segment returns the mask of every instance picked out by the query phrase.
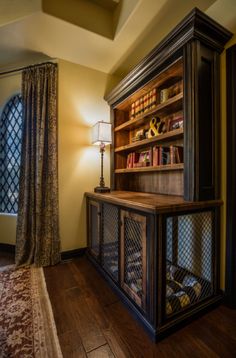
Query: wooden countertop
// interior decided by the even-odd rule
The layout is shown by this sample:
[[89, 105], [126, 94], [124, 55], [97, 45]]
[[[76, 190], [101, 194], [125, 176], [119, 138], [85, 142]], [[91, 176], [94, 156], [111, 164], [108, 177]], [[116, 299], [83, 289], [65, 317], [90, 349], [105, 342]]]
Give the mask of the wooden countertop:
[[109, 193], [102, 193], [86, 192], [85, 195], [91, 198], [104, 201], [110, 203], [117, 204], [125, 207], [132, 208], [140, 210], [147, 212], [158, 213], [165, 213], [169, 212], [211, 207], [214, 206], [219, 206], [223, 204], [222, 200], [215, 200], [194, 202], [186, 201], [180, 196], [165, 195], [145, 193], [140, 192], [120, 191], [112, 191]]

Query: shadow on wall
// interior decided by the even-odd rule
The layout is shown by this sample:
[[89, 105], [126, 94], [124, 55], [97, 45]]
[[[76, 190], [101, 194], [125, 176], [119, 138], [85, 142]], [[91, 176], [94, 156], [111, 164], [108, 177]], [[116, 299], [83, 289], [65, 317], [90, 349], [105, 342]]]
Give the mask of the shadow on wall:
[[[167, 0], [163, 5], [161, 9], [146, 28], [145, 30], [132, 45], [129, 49], [113, 68], [111, 73], [117, 76], [122, 78], [157, 45], [158, 45], [163, 38], [183, 19], [183, 14], [187, 15], [196, 5], [196, 1], [192, 0], [184, 1], [178, 1], [178, 7], [176, 4], [176, 0]], [[197, 2], [197, 6], [200, 10], [204, 11], [210, 7], [216, 0], [201, 0]]]
[[[7, 46], [5, 50], [1, 46], [2, 52], [1, 50], [0, 65], [0, 72], [8, 71], [37, 64], [53, 60], [51, 57], [43, 53], [24, 49], [12, 48], [8, 49], [9, 45], [7, 43]], [[11, 60], [14, 58], [14, 61]]]
[[105, 86], [104, 97], [111, 92], [111, 91], [122, 79], [122, 77], [118, 75], [112, 74], [114, 75], [108, 75], [106, 81]]

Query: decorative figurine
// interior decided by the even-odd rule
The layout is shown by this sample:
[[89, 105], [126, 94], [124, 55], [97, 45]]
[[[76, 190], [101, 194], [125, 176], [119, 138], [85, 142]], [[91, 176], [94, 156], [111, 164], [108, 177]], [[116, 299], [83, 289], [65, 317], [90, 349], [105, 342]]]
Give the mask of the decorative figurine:
[[161, 123], [160, 118], [158, 117], [153, 117], [150, 122], [150, 129], [148, 131], [148, 138], [152, 138], [152, 137], [160, 135], [159, 131], [159, 127]]

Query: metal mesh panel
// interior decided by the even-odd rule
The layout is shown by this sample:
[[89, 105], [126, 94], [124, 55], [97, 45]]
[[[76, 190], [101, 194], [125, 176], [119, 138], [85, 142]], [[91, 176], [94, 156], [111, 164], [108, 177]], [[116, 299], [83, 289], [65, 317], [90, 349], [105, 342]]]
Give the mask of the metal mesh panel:
[[18, 209], [19, 174], [20, 170], [21, 141], [22, 137], [22, 103], [20, 95], [15, 95], [6, 105], [2, 113], [0, 123], [0, 211], [8, 213], [17, 213]]
[[168, 261], [172, 262], [172, 235], [173, 227], [172, 223], [173, 221], [172, 219], [174, 218], [168, 218], [167, 221], [167, 233], [166, 250], [166, 257]]
[[90, 214], [91, 218], [90, 225], [91, 245], [91, 251], [93, 255], [97, 258], [99, 255], [99, 251], [100, 241], [99, 234], [98, 207], [97, 205], [90, 204]]
[[166, 314], [170, 315], [190, 306], [209, 296], [213, 293], [213, 236], [212, 232], [213, 212], [203, 212], [191, 214], [169, 217], [167, 218], [166, 243], [166, 258], [167, 262], [166, 267]]
[[142, 247], [142, 223], [127, 217], [125, 217], [124, 224], [124, 280], [125, 284], [129, 286], [129, 287], [138, 297], [142, 298], [143, 276]]
[[118, 246], [119, 225], [118, 208], [113, 205], [107, 204], [103, 204], [103, 241], [101, 249], [102, 251], [101, 256], [102, 254], [102, 264], [104, 269], [109, 273], [110, 273], [115, 280], [118, 281], [118, 271], [119, 269], [118, 264], [119, 244]]

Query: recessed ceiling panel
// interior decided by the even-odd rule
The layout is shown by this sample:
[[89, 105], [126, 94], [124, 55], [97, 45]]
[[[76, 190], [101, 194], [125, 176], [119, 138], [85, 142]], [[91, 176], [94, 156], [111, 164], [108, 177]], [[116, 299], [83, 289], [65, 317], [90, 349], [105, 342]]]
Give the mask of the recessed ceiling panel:
[[93, 2], [102, 7], [108, 10], [113, 11], [114, 11], [120, 1], [121, 0], [88, 0], [92, 2]]

